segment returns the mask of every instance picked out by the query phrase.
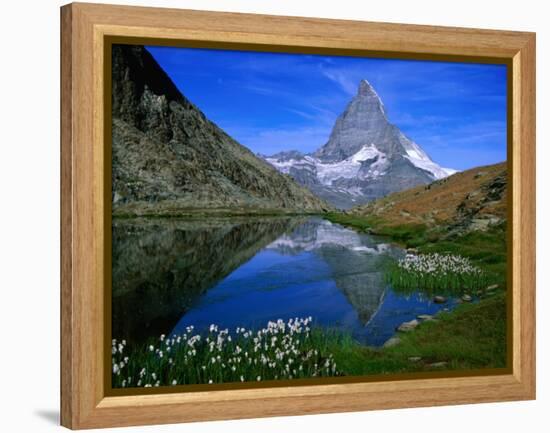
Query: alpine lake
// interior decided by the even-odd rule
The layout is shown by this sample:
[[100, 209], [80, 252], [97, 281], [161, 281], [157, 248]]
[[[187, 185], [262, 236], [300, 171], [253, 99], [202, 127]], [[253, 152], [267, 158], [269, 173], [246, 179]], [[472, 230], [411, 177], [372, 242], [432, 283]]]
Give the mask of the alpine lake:
[[207, 331], [212, 323], [231, 331], [239, 327], [255, 330], [266, 326], [269, 321], [311, 317], [313, 325], [348, 334], [357, 342], [372, 347], [379, 347], [396, 333], [396, 327], [423, 314], [433, 315], [443, 308], [452, 309], [456, 304], [451, 300], [444, 304], [435, 304], [431, 296], [420, 291], [396, 292], [384, 278], [384, 267], [387, 261], [404, 257], [407, 252], [384, 239], [360, 233], [316, 216], [280, 217], [153, 218], [113, 219], [112, 242], [112, 336], [137, 344], [160, 335], [179, 335], [192, 325], [196, 332]]

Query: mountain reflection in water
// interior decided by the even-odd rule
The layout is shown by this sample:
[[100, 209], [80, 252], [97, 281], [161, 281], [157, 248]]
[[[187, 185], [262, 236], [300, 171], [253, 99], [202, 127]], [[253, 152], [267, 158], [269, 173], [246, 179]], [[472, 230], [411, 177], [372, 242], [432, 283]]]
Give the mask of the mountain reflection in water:
[[422, 313], [432, 314], [440, 308], [420, 293], [404, 296], [397, 295], [384, 283], [383, 266], [388, 257], [402, 257], [402, 250], [368, 235], [361, 234], [317, 217], [208, 218], [201, 220], [155, 219], [115, 220], [113, 224], [113, 337], [141, 341], [148, 337], [181, 332], [190, 324], [200, 331], [213, 323], [233, 329], [237, 326], [252, 328], [262, 327], [270, 320], [312, 316], [315, 324], [352, 333], [356, 339], [370, 345], [380, 345], [394, 333], [397, 325]]

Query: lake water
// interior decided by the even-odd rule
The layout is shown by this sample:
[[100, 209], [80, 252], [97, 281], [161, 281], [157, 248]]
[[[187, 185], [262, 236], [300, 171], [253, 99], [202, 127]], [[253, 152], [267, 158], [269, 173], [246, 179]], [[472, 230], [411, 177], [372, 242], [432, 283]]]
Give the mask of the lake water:
[[262, 327], [270, 320], [312, 316], [316, 325], [350, 332], [357, 341], [373, 346], [380, 346], [395, 333], [395, 328], [404, 321], [413, 320], [418, 314], [435, 314], [440, 308], [453, 306], [434, 304], [431, 299], [420, 292], [404, 295], [396, 293], [384, 282], [383, 267], [386, 260], [403, 257], [404, 251], [382, 239], [359, 233], [317, 217], [279, 217], [275, 218], [211, 218], [200, 220], [173, 220], [157, 219], [115, 220], [113, 226], [113, 337], [141, 341], [148, 337], [182, 332], [190, 324], [197, 330], [205, 329], [212, 323], [232, 329], [238, 326], [255, 329]]

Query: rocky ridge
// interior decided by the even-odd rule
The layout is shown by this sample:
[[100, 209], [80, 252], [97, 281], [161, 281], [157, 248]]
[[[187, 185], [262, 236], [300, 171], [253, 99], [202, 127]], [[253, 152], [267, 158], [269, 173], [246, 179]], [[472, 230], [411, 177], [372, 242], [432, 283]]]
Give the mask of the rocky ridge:
[[195, 209], [261, 210], [283, 212], [318, 212], [329, 206], [307, 189], [299, 185], [290, 177], [282, 174], [237, 142], [211, 121], [182, 94], [145, 48], [141, 46], [114, 45], [112, 55], [112, 200], [113, 214], [177, 214]]

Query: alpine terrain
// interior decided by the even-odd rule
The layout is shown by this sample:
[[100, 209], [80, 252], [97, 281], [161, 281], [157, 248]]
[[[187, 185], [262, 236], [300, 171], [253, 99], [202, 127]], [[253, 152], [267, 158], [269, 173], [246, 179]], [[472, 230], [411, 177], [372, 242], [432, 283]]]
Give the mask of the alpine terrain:
[[212, 122], [181, 93], [146, 49], [141, 46], [114, 45], [112, 57], [112, 190], [114, 215], [179, 214], [198, 209], [227, 210], [234, 212], [262, 212], [275, 210], [279, 212], [317, 212], [328, 206], [307, 189], [297, 184], [291, 177], [281, 174], [269, 164], [238, 143]]
[[486, 166], [478, 167], [464, 171], [426, 185], [394, 193], [353, 209], [349, 214], [369, 217], [381, 227], [381, 222], [388, 226], [404, 225], [413, 226], [423, 226], [430, 230], [439, 230], [449, 236], [477, 231], [487, 231], [504, 224], [507, 218], [507, 166], [505, 162]]
[[358, 91], [345, 110], [337, 119], [327, 143], [312, 154], [303, 154], [297, 151], [282, 152], [265, 158], [271, 164], [335, 206], [344, 209], [363, 204], [391, 193], [441, 179], [456, 172], [454, 170], [440, 167], [423, 151], [421, 147], [408, 138], [394, 125], [389, 122], [382, 101], [368, 81], [362, 80], [359, 85]]

